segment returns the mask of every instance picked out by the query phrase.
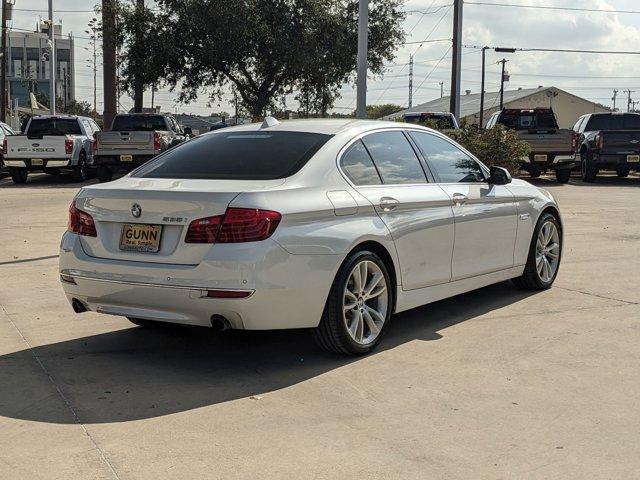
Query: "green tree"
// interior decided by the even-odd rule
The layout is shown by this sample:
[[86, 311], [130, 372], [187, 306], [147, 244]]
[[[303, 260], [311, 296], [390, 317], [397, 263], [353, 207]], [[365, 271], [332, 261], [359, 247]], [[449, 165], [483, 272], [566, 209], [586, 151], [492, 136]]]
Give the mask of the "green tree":
[[[234, 87], [252, 117], [261, 117], [284, 94], [300, 91], [307, 103], [305, 110], [325, 114], [339, 95], [339, 86], [354, 80], [356, 67], [358, 0], [158, 0], [158, 9], [147, 12], [154, 17], [152, 21], [144, 21], [144, 28], [149, 42], [141, 46], [130, 40], [125, 49], [126, 66], [123, 72], [127, 86], [135, 78], [141, 75], [146, 79], [164, 79], [173, 88], [180, 87], [180, 99], [186, 102], [194, 100], [203, 88], [214, 98], [220, 98], [228, 86]], [[384, 62], [392, 59], [395, 50], [404, 39], [402, 0], [370, 0], [369, 70], [373, 75], [382, 73]], [[126, 37], [133, 39], [139, 27], [137, 23], [125, 22]], [[136, 60], [141, 53], [144, 61]]]
[[[60, 113], [82, 116], [91, 116], [92, 110], [92, 106], [90, 102], [72, 100], [65, 105], [62, 98], [58, 97], [56, 103], [57, 111]], [[47, 108], [50, 108], [49, 96], [46, 92], [40, 91], [33, 94], [39, 103]]]
[[368, 119], [378, 119], [383, 117], [397, 112], [404, 109], [404, 107], [394, 104], [385, 104], [381, 105], [366, 105], [366, 114]]

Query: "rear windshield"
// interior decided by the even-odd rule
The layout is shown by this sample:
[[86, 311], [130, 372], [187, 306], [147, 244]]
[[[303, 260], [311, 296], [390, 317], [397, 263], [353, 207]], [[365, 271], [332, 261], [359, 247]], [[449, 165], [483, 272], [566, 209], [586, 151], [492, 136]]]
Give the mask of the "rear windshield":
[[132, 177], [148, 178], [261, 180], [285, 178], [298, 172], [315, 153], [330, 139], [331, 135], [301, 132], [218, 131], [220, 133], [206, 134], [184, 143], [170, 150], [133, 172]]
[[434, 113], [423, 113], [419, 114], [408, 114], [403, 117], [406, 123], [418, 124], [430, 126], [431, 123], [436, 127], [442, 129], [456, 129], [451, 115]]
[[28, 138], [40, 138], [44, 136], [54, 136], [77, 135], [81, 135], [82, 133], [77, 119], [58, 119], [48, 118], [46, 119], [34, 119], [30, 122], [27, 133]]
[[557, 127], [554, 115], [550, 110], [544, 111], [515, 111], [505, 110], [500, 116], [497, 123], [504, 125], [510, 129], [520, 130], [541, 129], [556, 129]]
[[603, 115], [593, 115], [588, 122], [585, 128], [585, 131], [611, 130], [640, 130], [640, 115], [634, 114], [605, 114]]
[[122, 131], [126, 132], [137, 131], [146, 131], [167, 130], [166, 122], [163, 116], [158, 115], [156, 116], [151, 115], [147, 116], [116, 116], [113, 123], [112, 128], [113, 131]]

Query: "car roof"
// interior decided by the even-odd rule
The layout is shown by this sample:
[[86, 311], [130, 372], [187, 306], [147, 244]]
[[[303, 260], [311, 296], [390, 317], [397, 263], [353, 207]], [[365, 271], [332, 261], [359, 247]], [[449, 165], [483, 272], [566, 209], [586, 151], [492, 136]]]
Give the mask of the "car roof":
[[261, 123], [254, 123], [231, 127], [234, 131], [276, 131], [303, 132], [335, 135], [349, 129], [355, 129], [364, 130], [388, 127], [397, 127], [405, 124], [394, 122], [375, 120], [335, 119], [298, 119], [294, 120], [283, 120], [273, 126], [263, 128]]

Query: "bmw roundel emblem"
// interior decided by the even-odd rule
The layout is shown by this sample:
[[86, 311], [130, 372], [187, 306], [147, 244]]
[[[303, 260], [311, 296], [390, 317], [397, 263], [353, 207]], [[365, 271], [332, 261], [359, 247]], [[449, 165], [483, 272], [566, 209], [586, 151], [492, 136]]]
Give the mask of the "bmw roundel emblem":
[[142, 210], [139, 204], [135, 203], [134, 203], [131, 208], [131, 215], [132, 213], [133, 217], [138, 218], [141, 216]]

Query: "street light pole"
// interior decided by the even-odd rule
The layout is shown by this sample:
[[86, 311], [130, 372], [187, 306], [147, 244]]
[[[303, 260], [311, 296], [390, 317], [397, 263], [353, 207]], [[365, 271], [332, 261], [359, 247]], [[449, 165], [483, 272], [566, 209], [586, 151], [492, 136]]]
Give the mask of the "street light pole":
[[50, 111], [51, 115], [56, 115], [56, 53], [55, 38], [53, 18], [53, 0], [48, 0], [49, 26], [49, 37], [50, 49], [51, 49], [49, 58], [50, 62], [50, 104]]
[[463, 0], [454, 0], [453, 28], [452, 43], [452, 58], [451, 81], [450, 111], [458, 120], [460, 116], [460, 100], [461, 78], [462, 33], [463, 5]]
[[483, 116], [484, 118], [484, 104], [485, 82], [485, 68], [486, 50], [490, 48], [486, 46], [482, 48], [482, 70], [480, 100], [479, 125], [480, 130], [484, 127]]
[[359, 0], [358, 33], [357, 73], [357, 100], [356, 117], [359, 119], [366, 119], [366, 113], [367, 63], [368, 47], [368, 0]]

